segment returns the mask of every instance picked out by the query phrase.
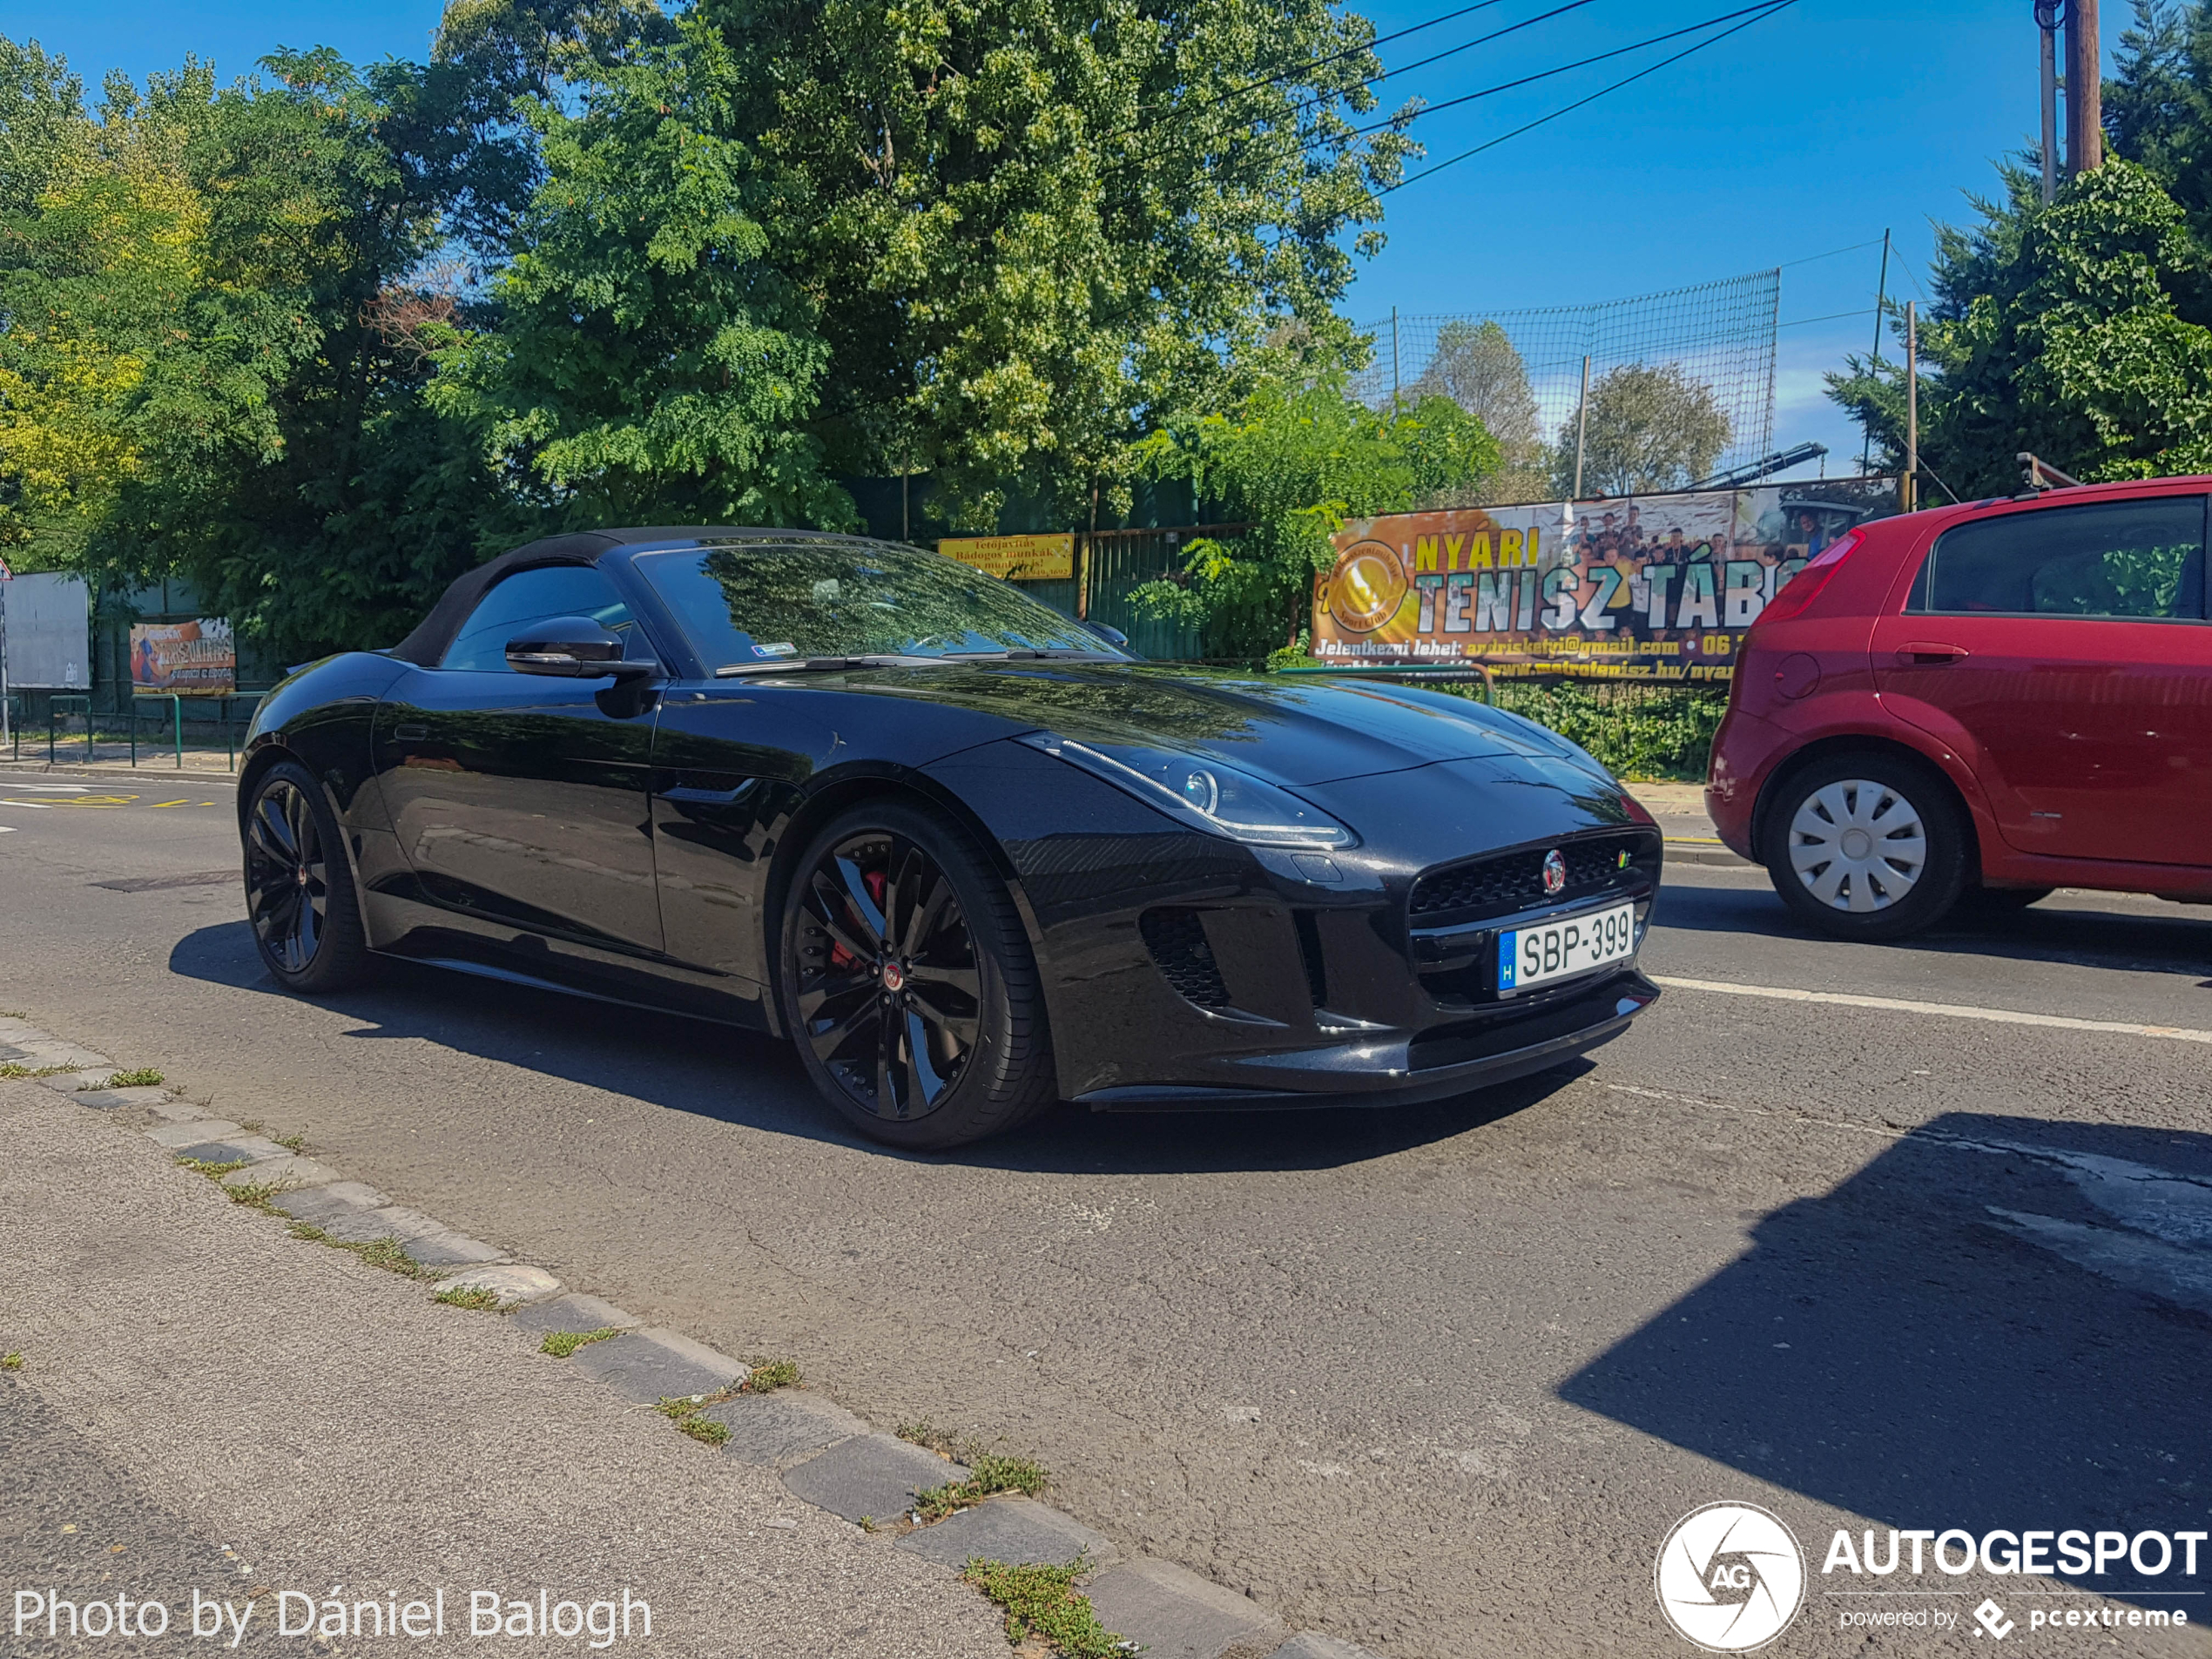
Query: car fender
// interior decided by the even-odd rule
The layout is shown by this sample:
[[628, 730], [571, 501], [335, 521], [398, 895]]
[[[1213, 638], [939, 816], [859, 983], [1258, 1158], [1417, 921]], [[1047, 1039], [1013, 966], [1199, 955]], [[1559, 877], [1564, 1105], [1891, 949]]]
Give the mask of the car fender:
[[1762, 845], [1776, 782], [1809, 753], [1852, 744], [1870, 745], [1905, 751], [1929, 764], [1946, 779], [1966, 810], [1980, 847], [1999, 845], [1994, 814], [1971, 763], [1974, 747], [1961, 730], [1952, 741], [1943, 732], [1905, 720], [1878, 693], [1856, 688], [1826, 695], [1817, 694], [1793, 713], [1791, 730], [1797, 740], [1771, 755], [1755, 784], [1757, 803], [1750, 825], [1753, 849]]

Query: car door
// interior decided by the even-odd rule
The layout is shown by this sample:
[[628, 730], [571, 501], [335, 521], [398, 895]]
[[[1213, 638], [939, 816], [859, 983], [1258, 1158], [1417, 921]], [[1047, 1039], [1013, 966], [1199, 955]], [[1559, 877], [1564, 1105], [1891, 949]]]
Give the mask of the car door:
[[2026, 507], [1971, 519], [1945, 530], [1923, 562], [1898, 611], [1878, 617], [1871, 639], [1876, 683], [1887, 709], [1956, 746], [1984, 787], [2006, 842], [2025, 853], [2156, 863], [2212, 866], [2212, 634], [2205, 611], [2206, 497], [2171, 492], [2142, 497]]
[[556, 970], [564, 963], [655, 956], [662, 946], [647, 792], [658, 696], [651, 690], [519, 673], [506, 664], [504, 644], [529, 622], [585, 615], [623, 635], [633, 657], [651, 657], [628, 606], [607, 574], [591, 566], [572, 564], [519, 570], [486, 592], [435, 668], [413, 668], [388, 690], [374, 719], [375, 759], [386, 803], [421, 900], [446, 910], [510, 964]]

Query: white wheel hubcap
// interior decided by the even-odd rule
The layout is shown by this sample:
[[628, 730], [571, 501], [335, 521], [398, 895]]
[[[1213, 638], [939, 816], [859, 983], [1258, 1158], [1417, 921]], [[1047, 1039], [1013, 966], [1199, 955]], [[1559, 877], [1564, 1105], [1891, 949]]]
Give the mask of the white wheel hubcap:
[[1791, 822], [1789, 846], [1791, 866], [1810, 893], [1824, 905], [1855, 914], [1888, 909], [1910, 894], [1925, 869], [1927, 854], [1926, 833], [1921, 816], [1912, 803], [1887, 786], [1864, 779], [1844, 779], [1826, 785], [1803, 800]]

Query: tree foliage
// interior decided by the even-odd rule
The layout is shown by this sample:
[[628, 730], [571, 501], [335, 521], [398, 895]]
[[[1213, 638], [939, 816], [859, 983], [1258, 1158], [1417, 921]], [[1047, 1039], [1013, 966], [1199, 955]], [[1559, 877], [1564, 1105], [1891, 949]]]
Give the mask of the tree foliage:
[[775, 171], [770, 234], [814, 296], [831, 358], [819, 427], [835, 466], [855, 474], [926, 471], [956, 522], [988, 529], [1011, 491], [1049, 503], [1066, 522], [1087, 516], [1095, 489], [1110, 508], [1133, 473], [1136, 443], [1166, 415], [1223, 405], [1228, 363], [1279, 319], [1324, 317], [1351, 273], [1347, 233], [1376, 246], [1377, 188], [1395, 179], [1407, 142], [1391, 131], [1360, 138], [1347, 118], [1372, 109], [1372, 25], [1320, 0], [701, 0], [697, 19], [726, 41], [738, 132]]
[[[2212, 469], [2212, 307], [2206, 307], [2202, 257], [2188, 231], [2186, 212], [2146, 167], [2116, 159], [2069, 183], [2047, 208], [2026, 172], [2008, 172], [2005, 200], [1979, 202], [1980, 225], [1941, 232], [1930, 317], [1921, 327], [1920, 443], [1925, 465], [1942, 486], [1961, 497], [2010, 491], [2020, 477], [2017, 453], [2030, 450], [2086, 481], [2139, 477]], [[1831, 376], [1831, 394], [1868, 421], [1892, 465], [1902, 463], [1905, 405], [1901, 364], [1875, 374], [1856, 361], [1849, 375]]]
[[926, 471], [941, 509], [985, 529], [1014, 498], [1072, 524], [1125, 501], [1146, 433], [1238, 404], [1285, 327], [1343, 335], [1332, 311], [1357, 249], [1378, 246], [1379, 196], [1410, 146], [1394, 130], [1354, 131], [1372, 105], [1371, 25], [1319, 0], [708, 0], [672, 10], [648, 0], [451, 0], [428, 62], [350, 66], [328, 49], [273, 54], [258, 76], [221, 85], [202, 64], [137, 88], [115, 77], [95, 105], [66, 65], [32, 45], [0, 41], [0, 537], [35, 561], [83, 567], [107, 587], [172, 576], [283, 657], [392, 638], [452, 576], [495, 547], [580, 523], [732, 519], [845, 527], [855, 516], [840, 479]]
[[1433, 394], [1447, 397], [1481, 424], [1500, 446], [1500, 464], [1481, 481], [1478, 503], [1539, 500], [1550, 491], [1550, 452], [1542, 437], [1539, 411], [1524, 361], [1499, 323], [1454, 320], [1442, 326], [1430, 361], [1407, 391], [1415, 401]]
[[1174, 421], [1143, 442], [1140, 461], [1154, 476], [1185, 478], [1225, 523], [1250, 523], [1253, 528], [1231, 539], [1199, 538], [1190, 543], [1185, 568], [1174, 577], [1138, 587], [1131, 599], [1148, 613], [1204, 628], [1210, 657], [1261, 657], [1296, 642], [1311, 605], [1314, 578], [1334, 562], [1332, 537], [1346, 519], [1407, 509], [1474, 487], [1499, 464], [1499, 447], [1480, 424], [1447, 397], [1433, 394], [1379, 413], [1350, 396], [1340, 362], [1291, 358], [1279, 361], [1231, 412]]
[[[2017, 158], [2000, 163], [1996, 192], [1970, 196], [1973, 221], [1939, 228], [1930, 304], [1920, 323], [1920, 455], [1934, 484], [1963, 498], [2017, 488], [2020, 451], [2030, 451], [2086, 481], [2152, 475], [2212, 467], [2212, 3], [2138, 0], [2102, 95], [2110, 161], [2066, 185], [2047, 207], [2035, 177]], [[1829, 381], [1831, 396], [1861, 421], [1885, 467], [1903, 467], [1905, 415], [1902, 317], [1889, 320], [1897, 345], [1878, 367], [1857, 356]]]
[[1691, 377], [1676, 363], [1622, 365], [1607, 372], [1589, 388], [1586, 428], [1580, 402], [1561, 425], [1554, 455], [1553, 489], [1562, 497], [1575, 493], [1578, 442], [1581, 450], [1581, 483], [1582, 496], [1638, 494], [1683, 489], [1711, 471], [1734, 435], [1732, 423], [1710, 386]]
[[496, 283], [488, 326], [460, 334], [442, 354], [435, 406], [475, 428], [489, 455], [553, 521], [570, 525], [637, 523], [808, 523], [841, 529], [854, 522], [849, 499], [824, 473], [819, 442], [807, 430], [828, 362], [806, 293], [774, 262], [758, 205], [768, 191], [745, 144], [730, 137], [734, 67], [713, 31], [689, 22], [679, 46], [649, 48], [631, 64], [599, 68], [575, 117], [540, 102], [530, 111], [544, 154], [546, 175], [522, 222], [516, 255]]

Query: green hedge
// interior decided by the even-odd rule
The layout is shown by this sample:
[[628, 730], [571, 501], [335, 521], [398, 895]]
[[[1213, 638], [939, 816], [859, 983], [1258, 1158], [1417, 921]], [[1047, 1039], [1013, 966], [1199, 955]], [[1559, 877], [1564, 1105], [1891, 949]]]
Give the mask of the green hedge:
[[[1498, 705], [1542, 725], [1582, 746], [1615, 774], [1629, 781], [1702, 781], [1705, 775], [1711, 741], [1726, 708], [1726, 688], [1568, 682], [1552, 685], [1501, 684], [1497, 694]], [[1480, 698], [1478, 685], [1442, 688]]]

